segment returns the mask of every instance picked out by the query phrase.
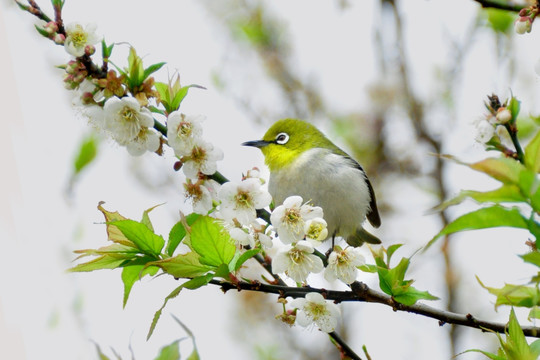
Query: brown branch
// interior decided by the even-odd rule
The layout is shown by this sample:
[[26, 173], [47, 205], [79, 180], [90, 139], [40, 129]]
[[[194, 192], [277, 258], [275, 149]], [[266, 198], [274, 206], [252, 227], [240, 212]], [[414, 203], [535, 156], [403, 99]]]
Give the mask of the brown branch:
[[528, 6], [525, 5], [520, 5], [510, 4], [503, 2], [495, 0], [472, 0], [478, 3], [483, 7], [481, 8], [493, 8], [497, 9], [510, 11], [514, 12], [518, 12], [523, 8]]
[[[424, 304], [405, 305], [397, 302], [390, 296], [381, 292], [371, 289], [365, 284], [361, 282], [355, 282], [351, 285], [352, 291], [345, 291], [327, 290], [322, 288], [302, 287], [292, 287], [277, 285], [264, 284], [257, 282], [250, 282], [240, 281], [234, 284], [213, 279], [210, 283], [221, 287], [224, 292], [232, 289], [254, 291], [277, 294], [281, 297], [287, 297], [289, 296], [294, 298], [303, 297], [308, 293], [315, 292], [322, 294], [328, 300], [332, 300], [337, 303], [341, 302], [350, 301], [376, 303], [382, 304], [390, 307], [395, 311], [402, 311], [421, 315], [438, 320], [440, 327], [448, 323], [473, 328], [479, 329], [483, 331], [491, 331], [501, 333], [505, 333], [507, 325], [503, 323], [500, 323], [478, 319], [470, 314], [461, 314], [437, 309]], [[528, 326], [521, 326], [525, 336], [540, 338], [540, 327]]]

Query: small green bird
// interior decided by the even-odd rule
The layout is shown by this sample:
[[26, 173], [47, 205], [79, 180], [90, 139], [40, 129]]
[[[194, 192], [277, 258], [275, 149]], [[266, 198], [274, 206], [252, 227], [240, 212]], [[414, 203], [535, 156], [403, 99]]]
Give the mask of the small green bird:
[[362, 228], [362, 224], [367, 217], [372, 226], [379, 227], [381, 223], [372, 186], [361, 166], [346, 153], [334, 144], [314, 126], [307, 122], [295, 119], [285, 119], [278, 121], [269, 128], [261, 140], [245, 142], [241, 145], [260, 148], [265, 158], [265, 162], [270, 171], [269, 190], [276, 205], [281, 204], [288, 196], [299, 195], [306, 201], [310, 201], [313, 205], [322, 207], [327, 225], [329, 237], [342, 236], [350, 246], [360, 246], [365, 242], [376, 244], [380, 243], [379, 239]]

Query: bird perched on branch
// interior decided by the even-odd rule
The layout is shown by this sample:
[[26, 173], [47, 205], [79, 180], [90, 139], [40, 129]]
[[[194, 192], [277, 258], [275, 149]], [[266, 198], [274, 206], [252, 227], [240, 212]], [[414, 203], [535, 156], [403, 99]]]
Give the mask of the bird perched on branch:
[[261, 140], [249, 141], [241, 145], [260, 148], [265, 158], [265, 162], [270, 171], [269, 190], [276, 205], [281, 204], [289, 196], [298, 195], [315, 206], [319, 206], [323, 209], [329, 235], [333, 240], [337, 236], [343, 237], [350, 246], [360, 246], [365, 242], [376, 244], [380, 243], [379, 239], [365, 230], [362, 225], [366, 218], [375, 228], [379, 227], [381, 223], [372, 186], [363, 169], [355, 160], [334, 144], [320, 131], [310, 123], [295, 119], [284, 119], [276, 122], [269, 128]]

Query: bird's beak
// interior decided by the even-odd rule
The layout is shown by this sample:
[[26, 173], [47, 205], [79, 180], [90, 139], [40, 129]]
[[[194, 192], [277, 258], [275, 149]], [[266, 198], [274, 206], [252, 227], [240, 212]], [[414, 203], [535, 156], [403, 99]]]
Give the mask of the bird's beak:
[[256, 140], [254, 141], [248, 141], [241, 144], [241, 145], [246, 146], [250, 146], [260, 148], [264, 147], [272, 143], [264, 140]]

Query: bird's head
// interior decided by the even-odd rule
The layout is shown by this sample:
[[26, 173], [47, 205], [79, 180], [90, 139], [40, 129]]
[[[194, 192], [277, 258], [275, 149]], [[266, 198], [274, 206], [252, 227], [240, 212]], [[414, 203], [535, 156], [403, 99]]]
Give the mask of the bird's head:
[[265, 161], [271, 172], [285, 168], [290, 165], [303, 153], [308, 150], [315, 148], [327, 148], [333, 150], [337, 148], [326, 136], [310, 123], [301, 120], [293, 119], [284, 119], [278, 121], [271, 126], [264, 135], [262, 140], [258, 140], [245, 142], [241, 145], [260, 148], [265, 157]]

